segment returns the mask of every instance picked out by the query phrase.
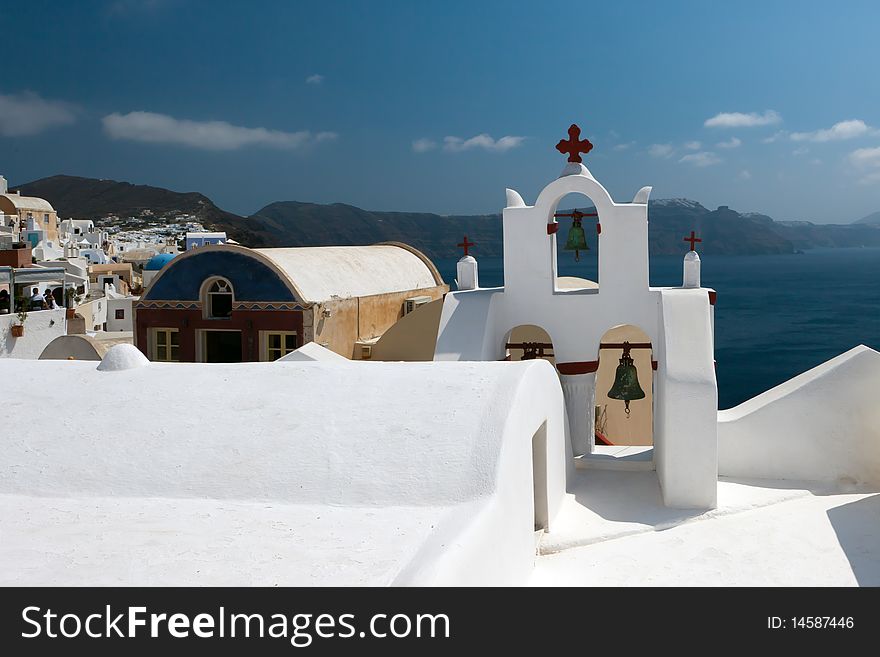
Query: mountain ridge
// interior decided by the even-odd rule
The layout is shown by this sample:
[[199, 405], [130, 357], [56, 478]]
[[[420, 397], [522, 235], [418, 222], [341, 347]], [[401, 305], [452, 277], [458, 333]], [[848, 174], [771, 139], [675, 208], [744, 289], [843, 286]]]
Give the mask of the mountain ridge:
[[[222, 210], [200, 192], [175, 192], [162, 188], [116, 181], [59, 175], [16, 186], [24, 194], [46, 198], [62, 217], [99, 219], [113, 214], [120, 217], [141, 215], [148, 210], [154, 215], [176, 212], [195, 215], [209, 230], [225, 230], [231, 239], [252, 247], [354, 245], [403, 240], [434, 258], [455, 257], [460, 251], [457, 246], [465, 234], [476, 245], [475, 253], [489, 258], [502, 255], [501, 214], [463, 215], [439, 215], [434, 213], [366, 210], [346, 203], [320, 204], [301, 201], [273, 201], [247, 218]], [[816, 247], [880, 246], [880, 217], [875, 225], [871, 215], [853, 224], [818, 224], [802, 221], [775, 221], [768, 215], [752, 212], [740, 213], [723, 205], [712, 211], [693, 199], [655, 199], [649, 202], [649, 254], [654, 255], [683, 254], [686, 248], [682, 238], [694, 229], [702, 240], [700, 251], [709, 254], [745, 255], [760, 254], [785, 254]], [[588, 244], [595, 247], [596, 236], [586, 222]], [[567, 232], [568, 221], [563, 219], [560, 234]]]
[[859, 219], [853, 223], [860, 224], [880, 225], [880, 211], [877, 211]]

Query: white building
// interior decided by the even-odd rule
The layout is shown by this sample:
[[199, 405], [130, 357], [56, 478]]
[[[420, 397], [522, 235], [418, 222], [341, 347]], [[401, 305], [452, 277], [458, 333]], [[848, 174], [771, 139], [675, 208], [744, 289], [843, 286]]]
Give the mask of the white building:
[[62, 236], [69, 237], [74, 237], [79, 239], [89, 234], [95, 233], [95, 226], [92, 220], [85, 219], [81, 220], [77, 219], [65, 219], [60, 222], [59, 227], [59, 231]]
[[94, 246], [84, 239], [77, 244], [79, 256], [85, 259], [92, 265], [108, 264], [110, 261], [106, 253], [102, 248]]
[[190, 249], [211, 244], [225, 244], [227, 240], [226, 232], [187, 232], [185, 238], [185, 250], [189, 251]]
[[133, 319], [133, 303], [140, 297], [120, 294], [108, 289], [105, 294], [107, 304], [106, 315], [105, 331], [110, 332], [133, 332], [134, 328]]
[[[53, 310], [33, 310], [29, 300], [34, 287], [42, 295], [47, 288], [58, 291], [55, 296], [63, 296], [63, 289], [67, 275], [62, 267], [12, 267], [0, 266], [0, 290], [9, 294], [0, 311], [0, 359], [37, 359], [47, 344], [66, 332], [66, 314], [63, 306]], [[28, 299], [26, 307], [19, 307], [17, 299]]]

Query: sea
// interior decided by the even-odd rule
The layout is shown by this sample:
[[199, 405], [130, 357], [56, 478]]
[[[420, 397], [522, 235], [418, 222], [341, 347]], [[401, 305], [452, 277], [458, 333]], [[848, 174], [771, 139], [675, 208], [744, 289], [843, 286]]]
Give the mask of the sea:
[[[811, 249], [798, 255], [701, 256], [702, 286], [716, 289], [718, 295], [715, 309], [716, 369], [719, 391], [719, 409], [730, 408], [860, 344], [880, 350], [880, 248]], [[650, 284], [654, 286], [679, 286], [682, 278], [682, 256], [651, 256]], [[597, 281], [597, 263], [595, 258], [577, 262], [566, 253], [561, 253], [558, 268], [560, 275], [578, 276]], [[481, 258], [478, 253], [480, 287], [503, 286], [503, 258]], [[434, 260], [444, 278], [454, 290], [457, 258]]]

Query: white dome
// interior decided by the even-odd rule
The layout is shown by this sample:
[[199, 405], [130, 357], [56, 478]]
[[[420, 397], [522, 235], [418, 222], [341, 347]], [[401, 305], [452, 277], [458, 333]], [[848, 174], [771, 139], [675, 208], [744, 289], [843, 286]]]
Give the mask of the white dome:
[[133, 345], [129, 344], [119, 344], [112, 347], [106, 354], [96, 369], [100, 371], [119, 371], [139, 368], [149, 364], [149, 361], [144, 354]]

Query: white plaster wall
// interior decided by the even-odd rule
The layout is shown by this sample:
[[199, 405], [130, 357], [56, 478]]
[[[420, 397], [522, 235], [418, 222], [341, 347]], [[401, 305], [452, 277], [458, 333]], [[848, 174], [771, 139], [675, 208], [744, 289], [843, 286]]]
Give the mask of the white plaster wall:
[[594, 428], [595, 386], [595, 373], [575, 375], [560, 375], [561, 382], [567, 407], [573, 454], [578, 455], [590, 453], [593, 443]]
[[[717, 387], [715, 381], [711, 310], [706, 289], [650, 288], [648, 274], [648, 227], [647, 204], [650, 188], [640, 189], [632, 203], [616, 203], [583, 165], [572, 166], [542, 191], [534, 206], [527, 206], [518, 194], [508, 189], [508, 206], [503, 212], [505, 284], [503, 288], [451, 292], [445, 296], [434, 360], [500, 360], [504, 355], [504, 339], [511, 328], [528, 323], [542, 327], [551, 338], [557, 363], [598, 361], [600, 340], [608, 329], [625, 323], [643, 329], [653, 346], [659, 369], [655, 381], [655, 459], [661, 483], [665, 483], [664, 498], [668, 506], [704, 508], [715, 507], [717, 471]], [[603, 229], [599, 238], [599, 289], [564, 289], [556, 283], [556, 255], [558, 234], [548, 236], [547, 227], [559, 201], [569, 193], [582, 193], [594, 203]], [[594, 377], [577, 385], [563, 378], [574, 453], [585, 453], [592, 441], [595, 383]]]
[[876, 399], [880, 387], [880, 354], [865, 346], [859, 346], [731, 409], [718, 412], [719, 473], [724, 476], [774, 479], [796, 479], [829, 482], [880, 485], [880, 405]]
[[[89, 415], [72, 414], [47, 425], [26, 425], [0, 435], [0, 451], [15, 468], [0, 469], [0, 494], [67, 497], [199, 498], [358, 507], [422, 506], [447, 509], [420, 551], [398, 578], [400, 584], [523, 584], [531, 571], [535, 552], [532, 474], [532, 437], [546, 423], [547, 447], [547, 491], [550, 531], [564, 496], [571, 462], [561, 388], [555, 370], [543, 360], [514, 363], [453, 363], [289, 362], [221, 364], [149, 364], [133, 370], [100, 372], [93, 363], [47, 360], [30, 362], [0, 361], [0, 379], [17, 381], [5, 399], [6, 413], [26, 413], [41, 390], [88, 390], [93, 397], [115, 399], [104, 413], [112, 432], [94, 432]], [[163, 412], [150, 414], [147, 426], [142, 405], [143, 389], [151, 389], [151, 405]], [[333, 551], [333, 536], [315, 537]]]
[[[85, 320], [86, 331], [99, 330], [103, 330], [103, 325], [107, 320], [107, 309], [108, 305], [106, 297], [101, 297], [86, 302], [76, 306], [76, 313], [81, 315]], [[94, 328], [97, 325], [98, 329]]]
[[24, 334], [21, 338], [12, 337], [10, 325], [20, 323], [16, 314], [8, 314], [0, 315], [0, 358], [31, 359], [38, 359], [43, 350], [52, 340], [66, 333], [65, 309], [60, 309], [29, 312], [25, 321], [25, 329]]
[[[105, 311], [106, 317], [106, 329], [108, 332], [115, 331], [133, 331], [133, 297], [119, 298], [116, 299], [105, 297], [106, 307]], [[120, 320], [115, 319], [115, 311], [121, 308], [124, 312], [124, 318]]]
[[662, 330], [660, 340], [654, 342], [658, 367], [655, 379], [655, 410], [654, 457], [656, 469], [666, 506], [682, 508], [715, 508], [717, 501], [717, 388], [713, 363], [713, 348], [707, 292], [699, 289], [670, 289], [661, 291]]
[[564, 497], [564, 484], [573, 474], [573, 458], [566, 432], [565, 404], [554, 368], [544, 360], [531, 360], [528, 374], [503, 391], [496, 391], [496, 402], [508, 409], [503, 428], [504, 440], [495, 468], [497, 486], [491, 496], [470, 503], [445, 519], [444, 533], [459, 534], [449, 545], [434, 541], [424, 547], [425, 552], [434, 553], [434, 557], [414, 560], [411, 567], [401, 574], [396, 583], [416, 585], [456, 584], [473, 586], [522, 585], [528, 580], [535, 560], [534, 523], [534, 495], [531, 485], [533, 475], [532, 440], [537, 432], [544, 430], [547, 442], [547, 486], [549, 522], [545, 530], [551, 534]]

